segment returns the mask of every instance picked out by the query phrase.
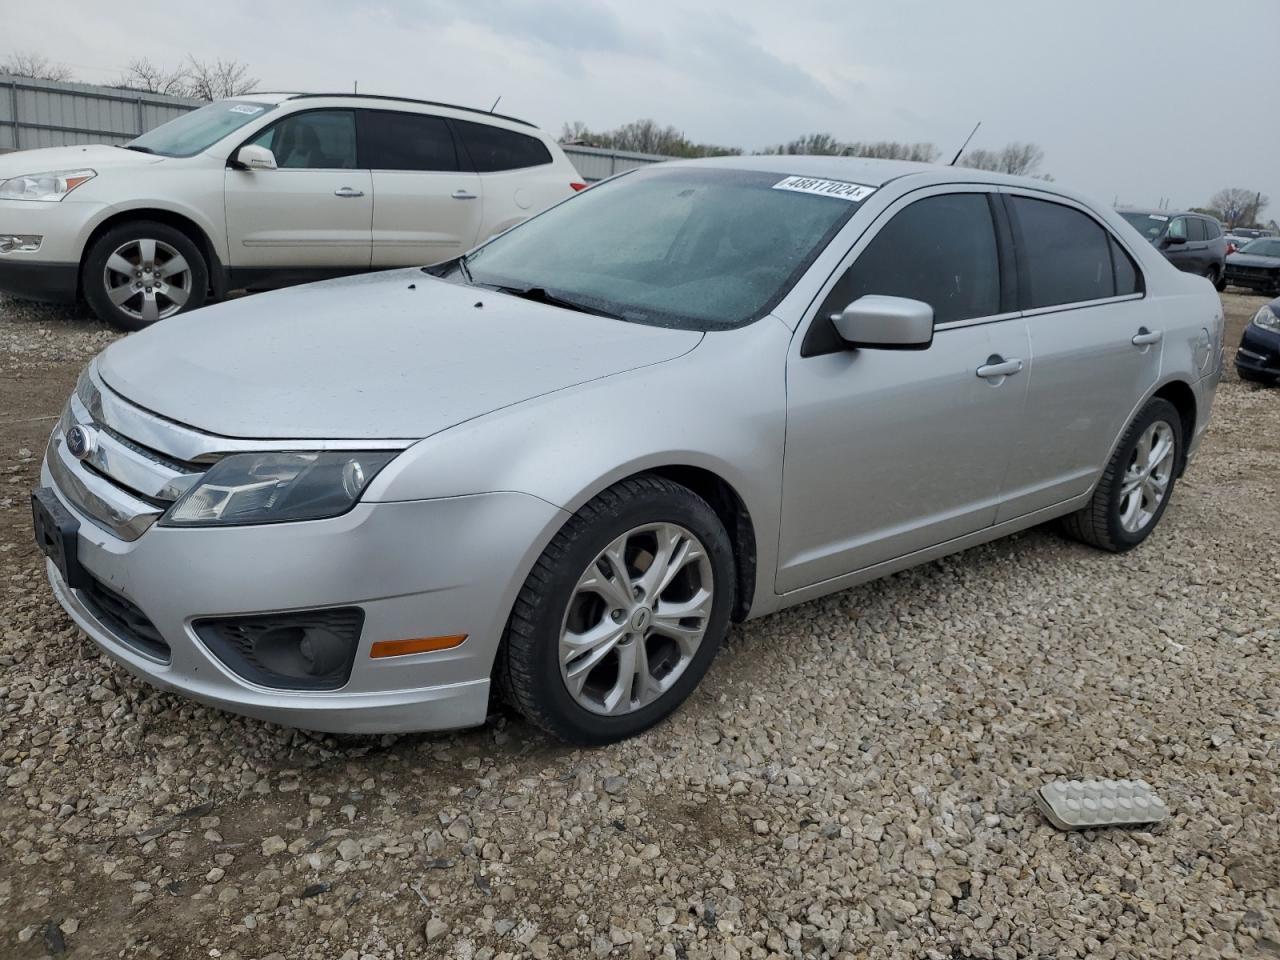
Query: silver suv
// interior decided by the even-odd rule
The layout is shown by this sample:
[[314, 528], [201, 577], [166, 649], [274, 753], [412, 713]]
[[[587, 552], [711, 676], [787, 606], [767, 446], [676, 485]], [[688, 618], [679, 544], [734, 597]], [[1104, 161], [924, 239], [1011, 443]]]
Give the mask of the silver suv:
[[759, 616], [1047, 521], [1104, 550], [1126, 551], [1150, 536], [1206, 427], [1222, 361], [1222, 308], [1210, 282], [1176, 270], [1114, 211], [1045, 182], [909, 163], [784, 156], [667, 163], [628, 173], [582, 193], [446, 265], [322, 283], [220, 305], [113, 344], [86, 370], [50, 442], [33, 508], [55, 595], [108, 655], [151, 682], [232, 711], [314, 729], [358, 732], [437, 729], [483, 723], [492, 685], [533, 722], [570, 741], [599, 744], [635, 734], [672, 712], [703, 677], [730, 622]]

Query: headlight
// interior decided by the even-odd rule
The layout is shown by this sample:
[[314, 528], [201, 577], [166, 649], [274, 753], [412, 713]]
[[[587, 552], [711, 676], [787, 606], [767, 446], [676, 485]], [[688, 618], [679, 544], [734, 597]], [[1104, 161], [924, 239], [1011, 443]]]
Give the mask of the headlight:
[[337, 516], [352, 508], [370, 481], [400, 451], [331, 451], [327, 452], [273, 452], [229, 455], [215, 464], [194, 487], [176, 501], [161, 520], [161, 525], [184, 526], [243, 525], [319, 519]]
[[1262, 329], [1274, 332], [1280, 333], [1280, 318], [1273, 309], [1272, 304], [1266, 304], [1260, 308], [1253, 319], [1252, 323]]
[[93, 169], [79, 169], [81, 170], [59, 171], [24, 175], [0, 181], [0, 200], [60, 201], [74, 189], [97, 176]]

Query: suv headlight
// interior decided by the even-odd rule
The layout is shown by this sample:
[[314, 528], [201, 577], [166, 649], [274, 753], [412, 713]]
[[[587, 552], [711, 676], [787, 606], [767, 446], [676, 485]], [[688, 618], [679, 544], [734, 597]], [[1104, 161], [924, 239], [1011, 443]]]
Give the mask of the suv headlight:
[[1272, 332], [1280, 333], [1280, 318], [1274, 310], [1272, 304], [1266, 304], [1259, 309], [1252, 321], [1252, 323], [1262, 329]]
[[337, 516], [351, 509], [374, 476], [400, 452], [392, 451], [277, 452], [234, 454], [219, 460], [196, 484], [172, 505], [159, 523], [168, 526], [218, 526], [260, 524], [319, 519]]
[[96, 171], [88, 169], [47, 172], [18, 176], [0, 182], [0, 200], [24, 200], [57, 202], [82, 184], [96, 177]]

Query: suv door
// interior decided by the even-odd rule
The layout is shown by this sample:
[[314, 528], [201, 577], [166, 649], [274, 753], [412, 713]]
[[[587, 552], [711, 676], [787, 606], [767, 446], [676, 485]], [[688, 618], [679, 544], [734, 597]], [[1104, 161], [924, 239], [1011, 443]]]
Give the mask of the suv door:
[[[1021, 320], [1007, 309], [1013, 305], [1012, 275], [1005, 284], [1000, 265], [1008, 244], [999, 243], [988, 188], [951, 185], [912, 193], [891, 205], [852, 250], [818, 299], [820, 305], [793, 341], [787, 365], [787, 422], [777, 591], [783, 593], [862, 569], [987, 527], [994, 522], [1001, 485], [1010, 455], [1010, 437], [1018, 435], [1029, 377], [1027, 336]], [[867, 293], [901, 296], [930, 302], [935, 312], [935, 342], [922, 352], [847, 348], [840, 342], [828, 317]], [[979, 375], [978, 370], [1004, 361], [1022, 361], [1023, 369], [1005, 376]]]
[[348, 109], [315, 109], [286, 115], [249, 141], [273, 151], [277, 169], [225, 170], [224, 194], [231, 268], [319, 268], [329, 273], [369, 268], [374, 189], [369, 171], [358, 169], [354, 112]]
[[1063, 198], [1010, 188], [1005, 191], [1017, 253], [1019, 298], [1030, 342], [1033, 368], [1023, 429], [1009, 438], [1013, 452], [997, 523], [1085, 494], [1093, 486], [1125, 424], [1160, 376], [1163, 331], [1142, 325], [1150, 316], [1143, 303], [1143, 278], [1134, 258], [1104, 224], [1085, 208]]
[[431, 264], [457, 257], [474, 246], [480, 227], [484, 201], [480, 178], [463, 164], [448, 120], [438, 116], [408, 111], [359, 109], [357, 115], [361, 164], [371, 170], [376, 201], [373, 214], [372, 263], [377, 268]]

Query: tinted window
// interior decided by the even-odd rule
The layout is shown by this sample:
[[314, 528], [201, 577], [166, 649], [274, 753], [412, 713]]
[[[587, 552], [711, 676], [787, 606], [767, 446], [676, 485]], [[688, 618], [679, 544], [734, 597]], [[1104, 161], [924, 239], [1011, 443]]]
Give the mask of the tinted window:
[[1044, 307], [1104, 298], [1116, 295], [1109, 237], [1104, 228], [1084, 213], [1061, 204], [1014, 195], [1011, 200], [1020, 230], [1019, 252], [1028, 286], [1022, 293], [1026, 308]]
[[477, 172], [490, 172], [523, 168], [552, 163], [552, 157], [544, 144], [536, 138], [486, 124], [455, 120], [453, 124]]
[[1122, 296], [1142, 292], [1141, 276], [1135, 263], [1129, 255], [1114, 238], [1110, 238], [1113, 268], [1115, 275], [1115, 292], [1117, 296]]
[[1188, 218], [1187, 223], [1187, 232], [1188, 240], [1193, 241], [1205, 241], [1207, 237], [1205, 221], [1199, 218]]
[[1210, 220], [1205, 220], [1204, 223], [1207, 239], [1211, 240], [1216, 239], [1222, 236], [1220, 226], [1216, 221]]
[[935, 324], [999, 314], [999, 273], [996, 237], [986, 194], [968, 193], [930, 197], [917, 201], [899, 212], [879, 231], [827, 297], [818, 317], [837, 313], [862, 296], [872, 294], [896, 296], [924, 301], [933, 307]]
[[443, 118], [421, 114], [387, 111], [360, 110], [358, 118], [361, 167], [378, 170], [437, 171], [455, 171], [459, 169], [456, 147], [447, 122]]
[[288, 169], [356, 169], [356, 142], [354, 114], [349, 110], [317, 110], [288, 116], [271, 127], [252, 142], [270, 149], [274, 155], [278, 167]]

